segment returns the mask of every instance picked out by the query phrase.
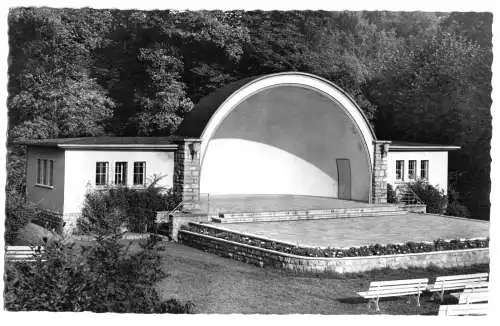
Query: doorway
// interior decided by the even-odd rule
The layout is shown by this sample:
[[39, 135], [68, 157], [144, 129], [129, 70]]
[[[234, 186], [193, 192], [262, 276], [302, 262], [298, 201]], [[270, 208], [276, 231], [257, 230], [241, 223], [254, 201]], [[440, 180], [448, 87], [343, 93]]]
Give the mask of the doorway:
[[351, 200], [351, 174], [350, 159], [336, 159], [338, 175], [338, 199]]

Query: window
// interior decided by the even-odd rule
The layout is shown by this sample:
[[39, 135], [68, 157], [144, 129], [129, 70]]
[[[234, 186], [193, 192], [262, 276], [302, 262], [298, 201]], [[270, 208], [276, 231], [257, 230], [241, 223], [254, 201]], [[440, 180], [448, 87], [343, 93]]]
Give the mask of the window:
[[127, 162], [116, 162], [115, 167], [115, 184], [118, 185], [126, 185], [127, 183]]
[[427, 160], [423, 160], [421, 161], [420, 178], [424, 180], [428, 180], [429, 166], [429, 161]]
[[146, 162], [134, 162], [133, 173], [133, 184], [136, 185], [143, 185], [145, 182]]
[[397, 160], [396, 163], [396, 179], [399, 180], [403, 180], [404, 172], [404, 161], [402, 160]]
[[416, 175], [417, 161], [415, 160], [409, 160], [408, 173], [408, 178], [414, 180], [416, 179]]
[[109, 163], [107, 162], [96, 162], [96, 185], [98, 186], [103, 185], [107, 185], [108, 183], [108, 175]]
[[54, 175], [53, 172], [54, 166], [54, 162], [53, 160], [41, 159], [37, 159], [37, 165], [36, 184], [39, 185], [49, 186], [52, 187], [53, 185], [53, 179]]

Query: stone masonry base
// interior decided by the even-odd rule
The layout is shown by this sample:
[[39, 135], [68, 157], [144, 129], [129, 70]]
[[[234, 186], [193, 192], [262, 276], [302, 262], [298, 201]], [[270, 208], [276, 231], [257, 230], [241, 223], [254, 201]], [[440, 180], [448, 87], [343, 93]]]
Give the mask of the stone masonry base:
[[347, 273], [355, 273], [368, 271], [376, 269], [390, 268], [394, 269], [414, 267], [426, 268], [432, 265], [443, 268], [460, 267], [472, 265], [489, 263], [489, 248], [484, 248], [409, 254], [357, 257], [334, 258], [308, 257], [297, 256], [217, 238], [184, 230], [178, 232], [178, 239], [180, 243], [221, 256], [226, 257], [262, 267], [266, 266], [299, 272], [307, 272], [320, 273], [324, 272]]

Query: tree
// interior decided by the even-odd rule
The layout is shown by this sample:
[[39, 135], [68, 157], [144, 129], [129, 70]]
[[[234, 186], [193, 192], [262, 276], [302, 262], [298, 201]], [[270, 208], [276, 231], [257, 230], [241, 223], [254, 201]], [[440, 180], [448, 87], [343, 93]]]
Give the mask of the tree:
[[21, 25], [24, 29], [33, 28], [35, 33], [23, 33], [11, 28], [11, 64], [9, 73], [12, 77], [10, 83], [10, 94], [8, 104], [10, 115], [10, 124], [15, 129], [12, 136], [19, 137], [23, 135], [41, 137], [62, 137], [91, 136], [103, 134], [106, 120], [112, 115], [113, 101], [107, 96], [106, 92], [90, 75], [91, 53], [85, 42], [93, 44], [92, 38], [85, 34], [84, 43], [79, 32], [81, 28], [75, 21], [68, 23], [67, 11], [45, 8], [36, 9], [17, 8], [12, 10], [9, 16], [10, 24]]
[[143, 109], [135, 118], [139, 135], [149, 136], [158, 135], [169, 135], [173, 133], [182, 120], [185, 114], [191, 110], [193, 105], [190, 99], [186, 97], [185, 84], [181, 81], [180, 74], [184, 68], [182, 61], [172, 55], [169, 50], [159, 46], [157, 49], [140, 49], [138, 58], [146, 66], [145, 70], [149, 78], [143, 91], [136, 93], [136, 99], [137, 105]]

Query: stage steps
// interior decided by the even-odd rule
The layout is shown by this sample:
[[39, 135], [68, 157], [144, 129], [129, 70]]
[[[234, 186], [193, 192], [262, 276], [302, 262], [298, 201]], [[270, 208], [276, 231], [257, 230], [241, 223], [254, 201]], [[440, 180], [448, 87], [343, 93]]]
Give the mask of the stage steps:
[[217, 216], [211, 216], [212, 221], [216, 223], [237, 223], [254, 222], [277, 221], [307, 220], [341, 218], [377, 216], [400, 215], [409, 213], [404, 208], [396, 205], [376, 205], [357, 208], [343, 208], [321, 209], [310, 209], [279, 211], [266, 211], [244, 212], [233, 212], [221, 213]]

